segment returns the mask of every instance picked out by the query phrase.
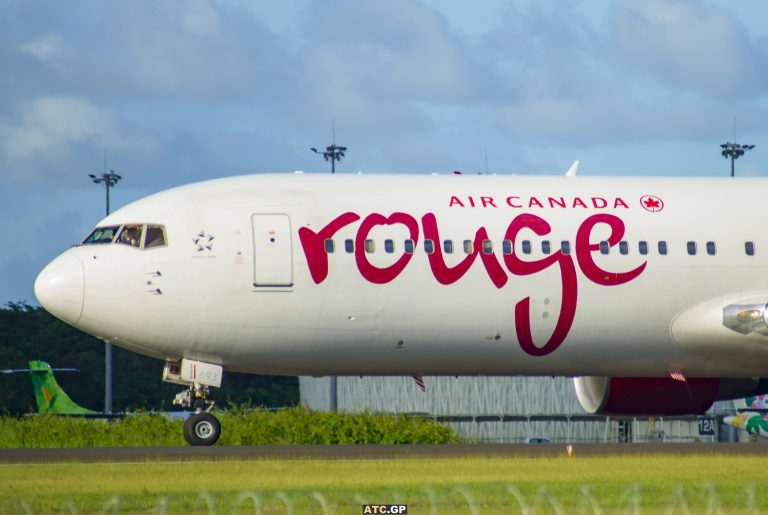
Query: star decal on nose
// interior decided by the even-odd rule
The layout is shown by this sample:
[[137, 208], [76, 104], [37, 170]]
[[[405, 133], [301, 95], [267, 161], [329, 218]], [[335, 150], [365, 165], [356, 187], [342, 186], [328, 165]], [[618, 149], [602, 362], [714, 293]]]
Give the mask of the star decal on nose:
[[645, 195], [641, 197], [640, 202], [641, 206], [646, 210], [652, 212], [657, 212], [661, 211], [664, 207], [664, 202], [659, 197], [652, 195]]
[[197, 252], [212, 251], [213, 245], [214, 236], [210, 234], [206, 234], [202, 229], [192, 240]]

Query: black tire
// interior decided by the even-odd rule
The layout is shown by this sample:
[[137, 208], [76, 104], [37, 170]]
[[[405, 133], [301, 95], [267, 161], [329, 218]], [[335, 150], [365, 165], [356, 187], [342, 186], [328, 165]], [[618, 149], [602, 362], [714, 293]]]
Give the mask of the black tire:
[[199, 413], [190, 416], [185, 422], [183, 432], [185, 440], [192, 446], [209, 446], [215, 444], [219, 438], [221, 433], [221, 427], [217, 418], [209, 413]]

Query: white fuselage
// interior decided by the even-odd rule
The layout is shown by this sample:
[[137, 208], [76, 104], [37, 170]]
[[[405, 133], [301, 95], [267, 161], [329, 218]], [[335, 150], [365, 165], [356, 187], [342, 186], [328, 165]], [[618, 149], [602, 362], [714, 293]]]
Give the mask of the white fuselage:
[[[768, 336], [759, 330], [737, 332], [723, 324], [727, 306], [758, 306], [757, 319], [768, 302], [768, 237], [761, 223], [768, 213], [762, 192], [768, 190], [768, 181], [760, 179], [558, 178], [503, 176], [311, 175], [310, 174], [244, 176], [195, 184], [152, 195], [115, 212], [98, 225], [156, 224], [165, 226], [167, 245], [143, 249], [124, 244], [83, 244], [68, 250], [40, 274], [35, 289], [42, 305], [72, 325], [112, 343], [140, 353], [164, 359], [190, 358], [221, 364], [228, 370], [270, 374], [339, 375], [477, 375], [561, 375], [664, 376], [671, 370], [702, 377], [761, 377], [768, 373]], [[666, 243], [667, 255], [660, 254], [659, 242]], [[447, 254], [445, 240], [452, 242], [453, 252]], [[549, 242], [550, 254], [545, 253], [541, 242]], [[70, 291], [81, 280], [81, 292]], [[648, 254], [639, 253], [643, 241]]]

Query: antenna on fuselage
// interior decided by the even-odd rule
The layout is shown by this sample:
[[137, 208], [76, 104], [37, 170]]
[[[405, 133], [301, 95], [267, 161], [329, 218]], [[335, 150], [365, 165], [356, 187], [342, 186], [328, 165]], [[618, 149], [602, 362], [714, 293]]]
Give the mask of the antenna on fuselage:
[[565, 175], [567, 177], [575, 177], [577, 173], [580, 164], [580, 160], [576, 160], [571, 166], [568, 170]]

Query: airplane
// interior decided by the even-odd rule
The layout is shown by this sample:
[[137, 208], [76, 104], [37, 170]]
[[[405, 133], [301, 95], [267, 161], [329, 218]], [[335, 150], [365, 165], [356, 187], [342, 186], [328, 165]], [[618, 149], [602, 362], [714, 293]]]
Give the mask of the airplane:
[[734, 401], [734, 407], [738, 413], [734, 415], [723, 417], [723, 423], [746, 431], [750, 434], [756, 435], [764, 438], [768, 438], [768, 395], [757, 395]]
[[740, 412], [735, 415], [727, 416], [723, 418], [723, 422], [726, 424], [748, 432], [750, 434], [764, 438], [768, 438], [768, 415], [763, 412], [755, 412], [745, 411]]
[[[37, 415], [50, 414], [60, 416], [71, 416], [87, 418], [110, 419], [118, 419], [137, 414], [133, 412], [123, 412], [109, 413], [91, 410], [77, 404], [56, 381], [54, 372], [79, 372], [77, 368], [52, 368], [47, 362], [40, 360], [31, 360], [27, 369], [1, 369], [0, 373], [9, 374], [27, 372], [31, 373], [33, 387], [37, 408]], [[155, 413], [173, 419], [185, 419], [189, 416], [188, 412], [179, 411], [173, 412], [164, 411]]]
[[574, 166], [568, 176], [337, 174], [286, 173], [239, 176], [177, 187], [133, 202], [101, 220], [81, 243], [63, 252], [42, 270], [34, 283], [37, 300], [54, 316], [109, 343], [165, 361], [163, 380], [185, 386], [174, 402], [197, 412], [184, 423], [184, 438], [192, 445], [213, 445], [222, 430], [208, 398], [210, 388], [220, 386], [224, 370], [263, 374], [331, 376], [346, 375], [555, 375], [573, 377], [576, 394], [586, 412], [621, 416], [702, 414], [716, 401], [768, 393], [768, 265], [768, 242], [760, 223], [768, 212], [764, 197], [768, 181], [760, 178], [620, 178], [576, 176]]
[[58, 368], [54, 369], [46, 362], [39, 360], [31, 360], [28, 369], [10, 369], [0, 370], [0, 373], [6, 374], [24, 372], [30, 372], [34, 390], [38, 414], [73, 415], [82, 416], [100, 415], [97, 411], [90, 410], [75, 403], [59, 385], [54, 376], [54, 371], [79, 371], [73, 368]]

